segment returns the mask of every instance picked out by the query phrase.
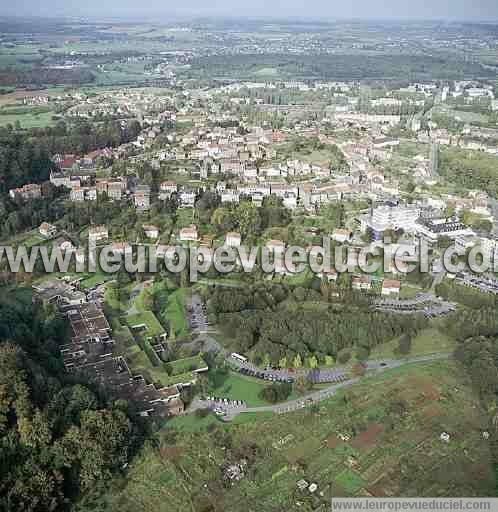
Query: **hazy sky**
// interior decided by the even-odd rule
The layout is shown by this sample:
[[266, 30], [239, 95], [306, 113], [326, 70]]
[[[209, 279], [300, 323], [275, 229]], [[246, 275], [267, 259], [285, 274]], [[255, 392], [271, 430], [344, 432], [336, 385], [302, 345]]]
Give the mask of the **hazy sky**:
[[50, 17], [55, 15], [76, 16], [137, 17], [150, 19], [159, 16], [166, 19], [169, 15], [195, 15], [263, 16], [325, 18], [429, 18], [498, 20], [498, 0], [492, 0], [304, 0], [288, 0], [284, 1], [266, 0], [77, 0], [20, 0], [16, 1], [0, 0], [0, 15], [32, 15]]

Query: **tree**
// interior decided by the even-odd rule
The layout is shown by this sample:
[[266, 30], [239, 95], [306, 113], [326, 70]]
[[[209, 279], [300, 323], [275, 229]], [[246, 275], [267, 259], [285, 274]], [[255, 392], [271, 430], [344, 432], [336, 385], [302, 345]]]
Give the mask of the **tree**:
[[399, 338], [398, 343], [398, 350], [400, 354], [406, 355], [410, 353], [412, 344], [412, 340], [410, 335], [408, 334], [404, 334]]
[[297, 392], [303, 394], [307, 392], [312, 389], [313, 385], [306, 377], [305, 375], [299, 375], [295, 380], [294, 386]]
[[218, 230], [218, 231], [223, 233], [231, 230], [235, 228], [234, 216], [233, 212], [227, 208], [220, 207], [220, 208], [215, 209], [211, 217], [211, 222]]
[[302, 367], [302, 360], [300, 355], [298, 352], [295, 357], [293, 361], [293, 365], [295, 369], [298, 369]]
[[202, 419], [203, 418], [207, 417], [211, 412], [212, 411], [208, 408], [200, 408], [202, 409], [198, 409], [194, 412], [197, 417]]
[[95, 487], [95, 481], [104, 482], [127, 461], [134, 448], [138, 447], [139, 424], [134, 413], [129, 412], [126, 406], [117, 402], [110, 408], [103, 397], [97, 397], [85, 383], [84, 375], [69, 377], [63, 369], [56, 351], [65, 338], [63, 330], [59, 330], [60, 319], [53, 314], [52, 309], [25, 299], [25, 294], [16, 296], [16, 290], [12, 289], [8, 300], [0, 299], [0, 440], [0, 510], [20, 510], [32, 512], [62, 510], [72, 505], [84, 491]]
[[332, 356], [326, 355], [324, 358], [324, 360], [325, 366], [329, 367], [333, 365], [334, 364], [334, 360]]
[[260, 232], [261, 224], [261, 219], [257, 207], [252, 203], [246, 201], [242, 201], [236, 211], [236, 217], [239, 227], [240, 232], [244, 238], [257, 236]]
[[348, 349], [342, 349], [337, 355], [337, 359], [338, 363], [342, 364], [346, 364], [351, 358], [352, 355], [350, 350]]
[[356, 349], [356, 357], [359, 361], [363, 361], [367, 360], [370, 354], [370, 352], [368, 348], [363, 346], [361, 346]]
[[318, 361], [316, 357], [317, 356], [313, 356], [309, 358], [308, 359], [308, 364], [309, 368], [314, 369], [318, 367]]
[[290, 395], [292, 391], [292, 385], [288, 383], [274, 383], [269, 386], [264, 388], [260, 393], [260, 397], [265, 400], [271, 403], [275, 403], [285, 401]]

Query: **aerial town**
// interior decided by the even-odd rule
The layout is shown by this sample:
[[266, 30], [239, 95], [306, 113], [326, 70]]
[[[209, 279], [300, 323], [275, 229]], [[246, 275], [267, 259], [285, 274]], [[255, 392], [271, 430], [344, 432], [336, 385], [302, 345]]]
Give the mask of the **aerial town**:
[[[496, 496], [498, 356], [498, 32], [463, 25], [397, 27], [389, 38], [381, 25], [335, 27], [234, 25], [233, 29], [199, 22], [164, 27], [105, 23], [59, 26], [62, 36], [21, 25], [11, 33], [0, 28], [0, 186], [1, 197], [0, 310], [0, 451], [8, 462], [0, 472], [0, 509], [10, 510], [231, 511], [329, 510], [332, 497]], [[175, 273], [179, 248], [203, 252], [202, 263], [220, 262], [220, 251], [266, 249], [274, 264], [268, 273], [259, 258], [248, 273], [239, 255], [229, 273], [209, 264], [192, 279], [193, 261]], [[336, 252], [325, 257], [332, 266], [315, 273], [307, 258], [326, 244], [358, 256], [344, 271]], [[36, 249], [60, 262], [56, 271], [47, 271], [46, 261], [14, 258], [14, 251]], [[278, 257], [295, 246], [307, 257], [299, 270]], [[369, 261], [380, 263], [374, 272], [364, 272], [358, 254], [378, 248]], [[100, 257], [109, 251], [118, 260], [117, 272], [106, 272]], [[154, 252], [162, 265], [138, 269], [142, 255]], [[404, 258], [385, 267], [386, 245]], [[28, 67], [1, 64], [13, 57]], [[482, 269], [467, 264], [476, 254]], [[296, 38], [278, 37], [282, 30]]]

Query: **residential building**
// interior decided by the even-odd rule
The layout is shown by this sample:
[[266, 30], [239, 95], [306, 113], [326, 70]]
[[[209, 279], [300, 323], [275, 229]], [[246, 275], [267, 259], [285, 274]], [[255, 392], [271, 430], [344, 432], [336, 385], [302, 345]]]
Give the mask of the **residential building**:
[[333, 231], [332, 236], [331, 235], [332, 240], [336, 241], [340, 243], [344, 243], [349, 242], [352, 238], [352, 234], [353, 234], [350, 230], [342, 229], [337, 229]]
[[145, 234], [147, 238], [153, 239], [157, 239], [159, 236], [159, 229], [157, 226], [151, 225], [143, 225], [143, 229]]
[[229, 247], [239, 247], [241, 244], [241, 237], [240, 233], [234, 232], [230, 232], [226, 234], [225, 241], [225, 245]]
[[48, 238], [53, 238], [57, 233], [57, 227], [53, 225], [46, 222], [44, 222], [40, 225], [39, 230], [39, 232], [43, 237]]
[[412, 232], [417, 230], [417, 220], [420, 216], [420, 209], [416, 207], [407, 207], [401, 206], [383, 205], [373, 209], [370, 215], [362, 219], [361, 224], [362, 230], [365, 231], [369, 228], [373, 231], [375, 237], [379, 238], [384, 231], [391, 230], [395, 231], [401, 229], [406, 232]]
[[109, 198], [113, 200], [118, 200], [118, 201], [122, 199], [123, 190], [125, 185], [124, 182], [118, 181], [109, 181], [107, 185], [107, 193]]
[[356, 276], [352, 278], [352, 289], [357, 291], [361, 291], [370, 290], [371, 288], [371, 283], [370, 276], [366, 275], [362, 275], [360, 276]]
[[22, 187], [14, 189], [9, 190], [9, 195], [13, 200], [21, 198], [24, 201], [40, 198], [42, 194], [41, 193], [41, 186], [37, 184], [27, 184]]
[[150, 187], [147, 185], [140, 185], [136, 187], [134, 195], [134, 202], [135, 206], [138, 210], [147, 211], [150, 207]]
[[88, 235], [89, 241], [90, 242], [96, 243], [100, 241], [107, 240], [108, 238], [108, 229], [105, 225], [102, 225], [98, 226], [91, 226], [88, 231]]
[[184, 208], [194, 208], [196, 199], [197, 198], [197, 194], [195, 190], [189, 190], [185, 189], [181, 191], [180, 190], [179, 197], [180, 206]]
[[80, 187], [75, 187], [71, 189], [70, 194], [70, 200], [74, 202], [81, 202], [85, 200], [85, 192], [84, 188]]
[[240, 200], [240, 195], [238, 191], [230, 189], [227, 189], [221, 192], [221, 202], [224, 203], [233, 203], [238, 204]]
[[401, 285], [400, 281], [395, 280], [391, 280], [385, 279], [383, 282], [382, 289], [381, 293], [383, 296], [398, 295], [400, 291]]
[[160, 184], [159, 193], [159, 198], [160, 200], [164, 200], [170, 198], [172, 194], [177, 192], [177, 185], [175, 182], [169, 181], [165, 181]]
[[179, 237], [180, 241], [197, 241], [198, 239], [198, 234], [197, 227], [193, 224], [188, 227], [184, 228], [180, 230]]

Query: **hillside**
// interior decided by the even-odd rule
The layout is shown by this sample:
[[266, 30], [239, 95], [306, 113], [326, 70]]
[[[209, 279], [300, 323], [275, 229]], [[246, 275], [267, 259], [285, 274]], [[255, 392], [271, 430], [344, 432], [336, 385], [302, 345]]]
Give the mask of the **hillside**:
[[[493, 494], [494, 482], [488, 442], [482, 437], [488, 423], [464, 370], [457, 363], [444, 361], [390, 371], [345, 390], [331, 400], [289, 415], [267, 417], [240, 416], [237, 423], [227, 426], [216, 421], [196, 420], [202, 423], [200, 432], [164, 428], [132, 464], [126, 476], [115, 481], [103, 499], [92, 500], [92, 510], [107, 510], [119, 512], [256, 511], [310, 510], [321, 501], [325, 503], [332, 496], [374, 495], [379, 496], [484, 496]], [[227, 465], [247, 461], [241, 481], [228, 482], [223, 475]], [[301, 479], [318, 484], [318, 489], [313, 495], [298, 490], [297, 483]], [[442, 432], [450, 434], [449, 443], [439, 439]]]

